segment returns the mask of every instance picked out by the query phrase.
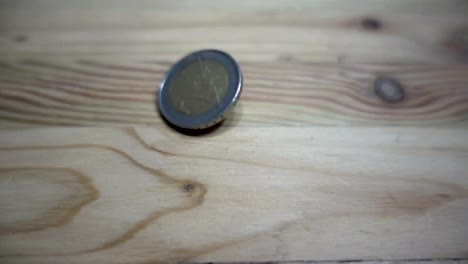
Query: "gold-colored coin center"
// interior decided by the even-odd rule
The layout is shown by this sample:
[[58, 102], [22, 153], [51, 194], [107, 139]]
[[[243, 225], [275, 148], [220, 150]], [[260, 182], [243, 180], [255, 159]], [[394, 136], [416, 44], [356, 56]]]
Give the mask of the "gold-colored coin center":
[[215, 60], [200, 59], [187, 65], [182, 69], [175, 73], [171, 82], [169, 89], [169, 95], [171, 102], [175, 108], [179, 111], [189, 115], [198, 115], [203, 114], [216, 107], [220, 107], [220, 104], [227, 94], [229, 82], [229, 76], [223, 64]]

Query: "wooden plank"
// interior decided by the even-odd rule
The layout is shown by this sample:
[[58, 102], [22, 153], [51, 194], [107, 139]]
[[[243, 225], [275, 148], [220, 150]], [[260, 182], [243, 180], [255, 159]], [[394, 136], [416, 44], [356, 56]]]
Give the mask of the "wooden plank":
[[[468, 122], [468, 65], [392, 65], [358, 64], [300, 64], [288, 62], [252, 63], [240, 62], [244, 75], [244, 88], [239, 104], [224, 126], [295, 126], [328, 125], [376, 126], [387, 125], [433, 126], [437, 125], [466, 126]], [[54, 60], [45, 58], [33, 60], [5, 61], [0, 66], [0, 127], [16, 127], [21, 124], [116, 126], [141, 125], [156, 125], [162, 122], [155, 105], [157, 87], [171, 64], [163, 61], [149, 62], [126, 60], [122, 61]], [[374, 82], [378, 76], [388, 76], [399, 80], [404, 86], [406, 97], [401, 103], [387, 103], [377, 96], [374, 90]]]
[[237, 261], [365, 260], [454, 259], [466, 260], [468, 240], [468, 135], [463, 128], [285, 128], [222, 128], [202, 137], [182, 136], [161, 126], [157, 128], [39, 128], [0, 131], [0, 256], [3, 263], [133, 263]]
[[[267, 1], [180, 1], [61, 1], [57, 0], [25, 1], [0, 1], [0, 127], [17, 127], [39, 125], [127, 126], [132, 125], [159, 125], [161, 121], [154, 104], [156, 90], [164, 74], [174, 62], [187, 53], [198, 49], [216, 48], [228, 51], [240, 62], [245, 75], [245, 88], [239, 105], [224, 126], [307, 126], [311, 125], [354, 126], [408, 125], [415, 126], [466, 126], [468, 118], [466, 61], [467, 55], [468, 2], [461, 0], [334, 1]], [[404, 84], [407, 96], [401, 104], [385, 104], [372, 92], [375, 78], [382, 75], [396, 78]]]
[[95, 56], [134, 56], [160, 58], [172, 58], [182, 53], [209, 46], [228, 50], [244, 60], [261, 59], [266, 60], [292, 58], [301, 61], [313, 60], [377, 62], [428, 61], [437, 63], [465, 58], [463, 51], [463, 38], [468, 20], [465, 15], [468, 10], [466, 1], [446, 1], [442, 3], [433, 1], [394, 1], [390, 2], [360, 1], [297, 1], [293, 6], [287, 1], [271, 1], [266, 5], [259, 1], [226, 1], [213, 9], [213, 1], [198, 1], [191, 4], [181, 1], [176, 4], [166, 1], [151, 2], [145, 5], [138, 2], [95, 1], [91, 4], [84, 2], [76, 4], [70, 1], [38, 1], [34, 3], [27, 1], [1, 1], [1, 15], [2, 46], [12, 54], [34, 54]]
[[0, 45], [5, 56], [19, 56], [29, 58], [41, 55], [87, 58], [134, 57], [150, 60], [173, 60], [190, 51], [206, 48], [216, 48], [228, 51], [243, 61], [260, 61], [291, 60], [303, 62], [348, 62], [383, 63], [428, 62], [434, 63], [467, 61], [466, 38], [468, 3], [463, 0], [450, 0], [446, 1], [430, 0], [421, 1], [417, 0], [374, 1], [370, 0], [345, 1], [305, 1], [253, 1], [170, 1], [78, 1], [43, 0], [34, 2], [17, 0], [13, 1], [0, 1]]
[[[1, 0], [0, 5], [0, 128], [28, 128], [23, 130], [0, 129], [0, 263], [122, 263], [197, 262], [354, 263], [468, 263], [467, 164], [467, 133], [463, 131], [468, 122], [467, 57], [468, 2], [464, 0], [354, 0], [238, 1], [60, 0]], [[240, 103], [222, 127], [203, 137], [189, 137], [178, 134], [164, 126], [155, 108], [155, 91], [164, 74], [177, 59], [189, 52], [206, 47], [226, 50], [239, 60], [245, 76], [245, 87]], [[406, 92], [405, 101], [395, 104], [384, 103], [373, 92], [373, 83], [378, 76], [388, 76], [400, 80]], [[113, 126], [150, 125], [156, 128], [61, 128], [44, 129], [30, 128], [45, 125]], [[316, 128], [322, 126], [347, 126], [340, 128]]]

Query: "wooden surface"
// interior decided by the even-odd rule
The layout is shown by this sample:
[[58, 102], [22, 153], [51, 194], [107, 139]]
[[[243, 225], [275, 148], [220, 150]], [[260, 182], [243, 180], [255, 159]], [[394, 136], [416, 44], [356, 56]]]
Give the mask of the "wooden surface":
[[[116, 1], [0, 0], [0, 263], [149, 263], [172, 262], [316, 262], [335, 263], [363, 261], [367, 263], [468, 263], [468, 65], [468, 1], [455, 0], [333, 1]], [[240, 101], [223, 125], [205, 136], [187, 136], [170, 129], [161, 119], [154, 104], [157, 87], [169, 67], [188, 52], [206, 48], [222, 49], [234, 56], [241, 65], [245, 81]], [[385, 102], [374, 93], [374, 81], [381, 76], [391, 77], [402, 84], [406, 95], [403, 101], [393, 104]]]
[[465, 258], [467, 254], [468, 188], [468, 133], [463, 129], [389, 128], [239, 128], [216, 132], [204, 137], [181, 136], [163, 128], [63, 128], [6, 130], [1, 133], [0, 144], [1, 159], [2, 255], [10, 263], [73, 263], [77, 262], [96, 263], [157, 263], [163, 261], [193, 261], [197, 262], [297, 260]]
[[[3, 1], [0, 13], [0, 85], [0, 116], [4, 121], [0, 125], [4, 127], [15, 127], [25, 125], [80, 125], [103, 126], [152, 125], [162, 123], [155, 110], [155, 92], [164, 74], [175, 61], [191, 51], [208, 48], [217, 48], [229, 52], [239, 61], [245, 77], [244, 90], [240, 104], [226, 126], [256, 126], [350, 125], [354, 126], [407, 125], [413, 126], [466, 125], [468, 106], [468, 68], [465, 63], [468, 57], [468, 1], [321, 1], [278, 1], [261, 2], [249, 1], [134, 1], [130, 4], [123, 1], [112, 2], [102, 1], [21, 1]], [[384, 104], [374, 93], [373, 84], [376, 77], [383, 75], [398, 79], [405, 87], [407, 96], [405, 101], [397, 105]]]

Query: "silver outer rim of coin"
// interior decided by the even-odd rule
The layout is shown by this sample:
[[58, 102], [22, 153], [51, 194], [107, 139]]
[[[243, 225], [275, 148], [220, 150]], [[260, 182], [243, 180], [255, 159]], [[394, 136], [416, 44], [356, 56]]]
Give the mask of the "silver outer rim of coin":
[[[230, 111], [236, 104], [240, 96], [242, 90], [243, 82], [243, 78], [241, 70], [236, 60], [232, 56], [225, 52], [220, 50], [212, 49], [206, 49], [193, 52], [185, 56], [174, 64], [166, 74], [163, 79], [160, 85], [158, 95], [158, 107], [162, 115], [166, 121], [175, 126], [185, 129], [189, 129], [198, 130], [208, 128], [224, 120], [226, 116]], [[237, 81], [238, 79], [236, 90], [234, 95], [227, 105], [211, 120], [205, 124], [197, 126], [189, 126], [174, 122], [174, 120], [170, 120], [170, 116], [164, 106], [163, 99], [163, 91], [168, 80], [171, 75], [173, 74], [176, 69], [176, 67], [184, 63], [186, 59], [199, 53], [204, 53], [207, 52], [213, 52], [221, 55], [227, 58], [233, 65], [237, 74]], [[229, 90], [232, 87], [228, 87]]]

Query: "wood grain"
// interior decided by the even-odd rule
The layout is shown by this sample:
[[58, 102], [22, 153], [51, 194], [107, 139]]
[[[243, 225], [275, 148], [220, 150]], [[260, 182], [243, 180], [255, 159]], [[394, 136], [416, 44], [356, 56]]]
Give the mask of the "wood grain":
[[[339, 61], [385, 63], [422, 62], [440, 63], [445, 62], [466, 62], [467, 54], [465, 37], [468, 24], [468, 3], [463, 0], [450, 0], [441, 2], [436, 0], [386, 1], [359, 0], [355, 1], [298, 0], [293, 3], [284, 0], [267, 2], [243, 0], [239, 1], [162, 1], [139, 0], [130, 2], [101, 0], [95, 1], [75, 1], [41, 0], [34, 3], [22, 0], [5, 0], [0, 3], [0, 29], [3, 33], [0, 44], [8, 50], [7, 56], [31, 58], [40, 55], [89, 58], [114, 57], [136, 57], [148, 60], [173, 60], [190, 51], [206, 48], [218, 48], [228, 51], [243, 61], [259, 61], [290, 60], [306, 62], [335, 62]], [[372, 19], [377, 23], [367, 23]]]
[[[421, 1], [301, 1], [269, 1], [268, 5], [258, 1], [142, 1], [68, 1], [46, 0], [36, 2], [7, 0], [0, 2], [0, 127], [19, 127], [27, 125], [71, 125], [104, 126], [153, 125], [162, 123], [154, 104], [156, 91], [164, 75], [173, 63], [189, 52], [200, 49], [215, 48], [229, 52], [239, 61], [245, 76], [245, 89], [235, 113], [225, 125], [230, 126], [275, 126], [342, 125], [363, 126], [398, 125], [425, 126], [446, 125], [467, 126], [467, 95], [468, 69], [465, 63], [467, 58], [468, 4], [462, 0], [439, 1], [435, 0]], [[405, 101], [399, 104], [384, 103], [373, 92], [373, 83], [378, 76], [392, 77], [402, 82], [408, 95]]]
[[[24, 233], [38, 231], [50, 227], [62, 226], [70, 221], [79, 210], [83, 206], [97, 199], [97, 192], [90, 183], [88, 178], [84, 175], [75, 170], [68, 168], [1, 168], [0, 172], [2, 184], [1, 183], [0, 196], [2, 201], [8, 201], [8, 203], [2, 203], [1, 211], [5, 216], [0, 223], [0, 234], [7, 234]], [[30, 192], [35, 188], [41, 189], [39, 192]], [[28, 210], [33, 207], [35, 210]]]
[[[270, 126], [349, 125], [368, 126], [391, 125], [431, 126], [436, 125], [466, 125], [468, 121], [468, 67], [463, 65], [431, 65], [427, 66], [399, 65], [378, 65], [266, 63], [241, 63], [245, 81], [240, 103], [228, 120], [225, 126]], [[4, 128], [21, 124], [72, 125], [115, 126], [140, 125], [154, 125], [162, 122], [155, 105], [157, 87], [171, 63], [126, 63], [120, 62], [108, 63], [95, 61], [59, 62], [47, 60], [24, 60], [11, 63], [4, 62], [0, 67], [0, 119], [16, 123], [0, 123]], [[379, 76], [388, 76], [398, 79], [404, 86], [406, 96], [403, 102], [393, 104], [384, 102], [374, 91], [374, 81]]]
[[11, 213], [1, 215], [0, 258], [8, 263], [150, 263], [184, 261], [206, 262], [217, 261], [324, 260], [359, 259], [412, 259], [467, 258], [468, 231], [464, 225], [468, 220], [468, 166], [468, 136], [464, 129], [406, 128], [224, 128], [202, 137], [182, 136], [162, 126], [158, 128], [67, 128], [4, 130], [0, 132], [1, 210]]
[[[274, 263], [455, 264], [468, 263], [468, 97], [468, 0], [294, 0], [221, 0], [217, 1], [87, 0], [0, 0], [0, 263], [233, 263], [270, 262]], [[244, 74], [244, 89], [238, 105], [221, 126], [207, 134], [194, 137], [181, 134], [167, 127], [159, 116], [155, 105], [157, 89], [164, 75], [175, 62], [189, 52], [209, 48], [225, 50], [238, 60]], [[374, 81], [381, 76], [395, 79], [403, 85], [405, 99], [397, 103], [385, 103], [374, 91]]]

